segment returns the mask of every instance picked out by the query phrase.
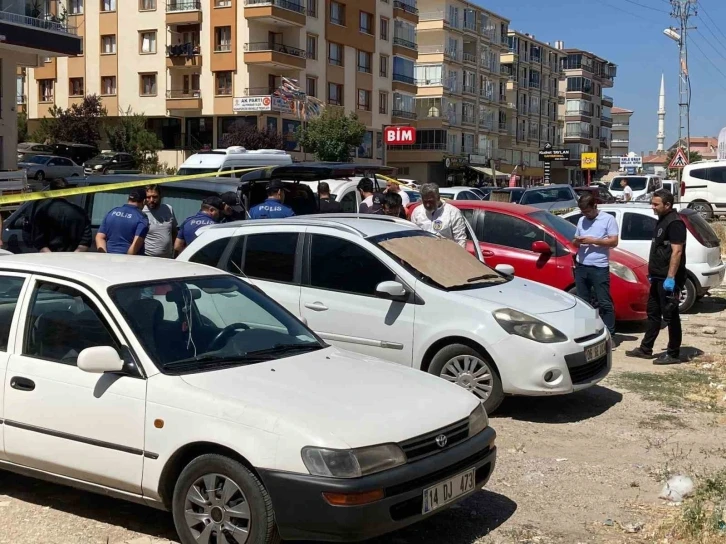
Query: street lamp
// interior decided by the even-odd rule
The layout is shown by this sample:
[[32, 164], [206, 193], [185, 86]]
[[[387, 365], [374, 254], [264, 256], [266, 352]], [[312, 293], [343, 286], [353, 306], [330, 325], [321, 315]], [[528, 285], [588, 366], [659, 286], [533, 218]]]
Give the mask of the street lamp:
[[672, 28], [668, 28], [663, 31], [663, 34], [677, 43], [680, 44], [681, 40], [681, 35]]

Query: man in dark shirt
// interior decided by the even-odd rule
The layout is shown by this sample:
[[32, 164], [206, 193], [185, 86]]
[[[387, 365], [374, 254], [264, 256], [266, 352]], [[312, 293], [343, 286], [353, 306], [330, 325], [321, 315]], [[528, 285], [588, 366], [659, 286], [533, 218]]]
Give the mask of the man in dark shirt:
[[[91, 222], [84, 209], [68, 201], [64, 198], [60, 197], [34, 202], [30, 217], [32, 246], [40, 252], [85, 252], [91, 247], [92, 241]], [[49, 190], [57, 190], [69, 187], [64, 178], [50, 179]]]
[[660, 330], [662, 319], [668, 326], [669, 340], [666, 353], [655, 359], [653, 364], [674, 364], [680, 362], [680, 349], [682, 341], [682, 328], [678, 309], [679, 303], [679, 294], [685, 283], [686, 277], [686, 256], [685, 247], [687, 230], [677, 211], [673, 209], [674, 197], [669, 191], [662, 189], [655, 192], [650, 203], [659, 220], [656, 225], [650, 251], [649, 262], [649, 273], [651, 284], [647, 308], [647, 329], [640, 346], [632, 350], [626, 352], [626, 356], [652, 359], [654, 345]]
[[331, 197], [329, 184], [326, 182], [321, 182], [318, 184], [319, 206], [319, 212], [323, 214], [326, 213], [342, 213], [343, 211], [341, 204]]
[[240, 203], [237, 193], [230, 191], [220, 195], [220, 198], [224, 205], [224, 207], [221, 211], [219, 223], [226, 223], [246, 219], [246, 215], [244, 207]]

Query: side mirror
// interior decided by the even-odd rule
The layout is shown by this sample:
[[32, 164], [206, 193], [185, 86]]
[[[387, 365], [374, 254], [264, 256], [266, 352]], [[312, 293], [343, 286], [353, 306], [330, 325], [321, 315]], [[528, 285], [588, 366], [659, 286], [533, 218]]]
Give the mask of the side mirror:
[[540, 240], [541, 241], [536, 241], [532, 243], [531, 250], [533, 252], [543, 254], [551, 254], [552, 250], [549, 244], [544, 241]]
[[407, 298], [408, 294], [406, 290], [402, 284], [396, 281], [386, 281], [378, 284], [376, 288], [376, 294], [381, 298], [403, 301]]
[[511, 276], [514, 276], [515, 272], [515, 270], [513, 266], [509, 264], [500, 264], [495, 267], [495, 270], [503, 274]]
[[78, 356], [77, 361], [77, 367], [86, 372], [93, 373], [119, 372], [123, 370], [124, 362], [114, 348], [109, 346], [97, 346], [83, 349]]

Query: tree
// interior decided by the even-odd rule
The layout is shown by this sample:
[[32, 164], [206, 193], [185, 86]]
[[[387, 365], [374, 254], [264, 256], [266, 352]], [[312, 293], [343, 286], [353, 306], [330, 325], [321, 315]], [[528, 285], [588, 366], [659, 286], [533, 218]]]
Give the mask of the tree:
[[241, 146], [248, 150], [267, 149], [283, 149], [283, 139], [281, 135], [274, 131], [267, 128], [260, 130], [254, 125], [241, 121], [237, 121], [232, 125], [224, 136], [222, 142], [223, 147]]
[[[689, 164], [695, 162], [703, 160], [701, 154], [695, 151], [690, 151], [689, 156]], [[666, 165], [666, 169], [670, 163], [675, 155], [676, 151], [679, 148], [675, 147], [667, 152], [665, 167]], [[671, 179], [677, 179], [678, 173], [678, 169], [668, 169], [668, 177]], [[684, 154], [686, 151], [684, 147]]]
[[327, 107], [320, 116], [307, 122], [307, 125], [299, 127], [297, 131], [297, 137], [300, 144], [306, 152], [315, 154], [317, 160], [323, 161], [344, 162], [350, 161], [357, 147], [361, 146], [367, 129], [354, 113], [346, 116], [342, 108], [333, 108]]
[[27, 141], [28, 135], [27, 114], [24, 112], [18, 112], [17, 118], [18, 136], [18, 143], [21, 143]]
[[53, 143], [64, 141], [88, 145], [97, 146], [102, 139], [101, 130], [108, 111], [103, 106], [101, 97], [94, 94], [85, 96], [80, 104], [72, 104], [70, 108], [66, 109], [56, 106], [51, 107], [49, 111], [51, 117], [45, 117], [41, 119], [38, 131], [34, 134], [33, 139], [42, 143], [48, 142]]
[[146, 118], [144, 114], [134, 113], [130, 107], [119, 117], [118, 123], [106, 128], [106, 134], [112, 151], [129, 153], [133, 156], [140, 170], [145, 173], [157, 173], [160, 169], [157, 153], [164, 146], [156, 134], [146, 128]]

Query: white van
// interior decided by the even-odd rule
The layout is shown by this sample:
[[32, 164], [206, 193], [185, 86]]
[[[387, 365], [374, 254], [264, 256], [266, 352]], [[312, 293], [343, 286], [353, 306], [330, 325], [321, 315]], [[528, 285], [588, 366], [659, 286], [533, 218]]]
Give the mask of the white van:
[[[231, 177], [232, 175], [223, 173], [233, 170], [266, 166], [277, 166], [293, 164], [292, 158], [286, 151], [273, 149], [248, 150], [240, 146], [234, 146], [224, 149], [218, 149], [207, 151], [202, 151], [191, 156], [178, 168], [177, 175], [211, 174], [220, 177]], [[233, 177], [241, 177], [241, 172]]]
[[681, 203], [698, 212], [707, 220], [712, 218], [715, 212], [718, 216], [726, 211], [726, 160], [709, 160], [695, 162], [686, 166], [683, 171], [682, 178], [682, 188]]
[[642, 175], [637, 175], [617, 176], [612, 180], [608, 189], [613, 196], [620, 201], [624, 201], [623, 187], [621, 185], [621, 180], [627, 180], [628, 184], [633, 192], [631, 201], [649, 201], [653, 192], [662, 188], [662, 182], [660, 177], [647, 174]]

